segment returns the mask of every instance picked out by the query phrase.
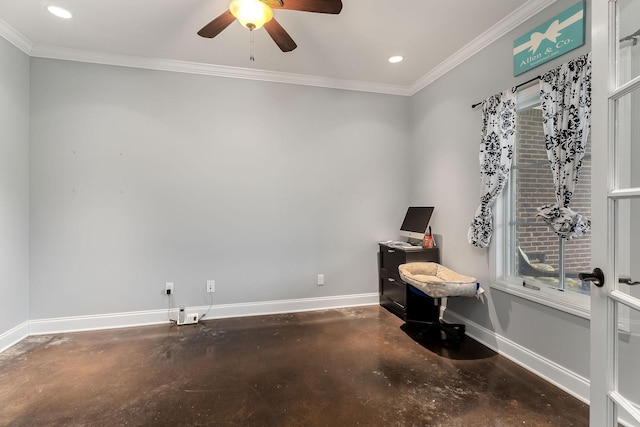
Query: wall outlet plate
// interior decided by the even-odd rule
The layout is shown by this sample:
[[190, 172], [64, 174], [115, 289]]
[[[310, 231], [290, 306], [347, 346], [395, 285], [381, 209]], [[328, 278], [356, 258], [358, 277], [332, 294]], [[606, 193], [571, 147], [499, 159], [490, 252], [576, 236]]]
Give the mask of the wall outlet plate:
[[215, 292], [215, 280], [207, 280], [206, 286], [207, 293], [211, 293]]
[[166, 282], [165, 287], [165, 294], [170, 295], [168, 294], [173, 294], [173, 289], [174, 283], [172, 282]]

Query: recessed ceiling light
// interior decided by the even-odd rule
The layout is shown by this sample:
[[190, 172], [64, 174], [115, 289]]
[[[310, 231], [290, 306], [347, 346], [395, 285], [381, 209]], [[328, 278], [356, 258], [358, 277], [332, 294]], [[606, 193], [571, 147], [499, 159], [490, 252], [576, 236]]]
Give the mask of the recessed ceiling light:
[[403, 57], [399, 55], [395, 55], [397, 56], [392, 56], [387, 60], [391, 63], [398, 63], [402, 61], [403, 61]]
[[68, 19], [72, 18], [73, 15], [67, 10], [58, 6], [50, 5], [48, 7], [47, 5], [47, 10], [51, 13], [56, 16], [64, 19]]

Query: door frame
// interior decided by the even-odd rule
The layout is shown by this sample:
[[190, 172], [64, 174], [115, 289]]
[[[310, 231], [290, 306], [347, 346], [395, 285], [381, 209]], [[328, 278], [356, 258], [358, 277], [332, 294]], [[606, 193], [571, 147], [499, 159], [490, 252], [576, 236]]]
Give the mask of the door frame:
[[605, 285], [600, 288], [593, 286], [591, 295], [590, 344], [590, 426], [616, 427], [618, 423], [617, 405], [640, 417], [637, 409], [627, 404], [617, 389], [618, 367], [618, 337], [617, 310], [620, 303], [640, 310], [640, 301], [618, 290], [617, 282], [619, 275], [616, 263], [616, 235], [616, 204], [618, 200], [631, 199], [640, 199], [640, 188], [619, 189], [617, 180], [615, 144], [616, 101], [634, 90], [639, 91], [638, 78], [619, 87], [616, 80], [617, 33], [616, 0], [593, 0], [591, 9], [592, 29], [591, 34], [592, 56], [592, 155], [594, 159], [606, 159], [600, 167], [592, 166], [592, 267], [601, 267], [605, 274]]

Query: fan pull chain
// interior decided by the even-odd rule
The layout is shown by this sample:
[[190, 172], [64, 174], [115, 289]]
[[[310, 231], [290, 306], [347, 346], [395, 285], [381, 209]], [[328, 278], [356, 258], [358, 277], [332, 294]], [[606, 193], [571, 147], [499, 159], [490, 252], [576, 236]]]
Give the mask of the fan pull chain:
[[250, 60], [253, 61], [255, 60], [254, 53], [255, 48], [254, 47], [254, 34], [252, 29], [250, 29]]

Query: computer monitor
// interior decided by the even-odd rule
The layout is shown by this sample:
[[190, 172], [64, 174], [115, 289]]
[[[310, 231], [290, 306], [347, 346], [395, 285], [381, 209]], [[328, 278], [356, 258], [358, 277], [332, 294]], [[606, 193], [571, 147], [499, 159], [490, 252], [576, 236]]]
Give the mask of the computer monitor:
[[406, 214], [400, 230], [400, 235], [409, 239], [422, 240], [426, 232], [434, 207], [409, 207]]

